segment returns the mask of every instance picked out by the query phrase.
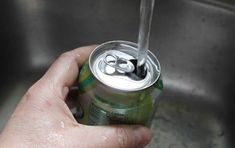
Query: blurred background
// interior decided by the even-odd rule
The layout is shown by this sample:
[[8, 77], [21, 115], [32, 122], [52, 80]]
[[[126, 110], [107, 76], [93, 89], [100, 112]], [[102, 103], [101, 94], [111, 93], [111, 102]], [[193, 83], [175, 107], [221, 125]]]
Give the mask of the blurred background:
[[[155, 8], [153, 18], [150, 45], [150, 50], [155, 53], [161, 63], [165, 89], [163, 94], [160, 98], [160, 102], [152, 127], [154, 135], [152, 142], [148, 147], [153, 148], [230, 148], [234, 147], [235, 123], [234, 119], [235, 75], [234, 62], [235, 64], [235, 0], [156, 0]], [[126, 40], [136, 42], [137, 40], [139, 21], [139, 0], [72, 0], [68, 1], [64, 0], [3, 0], [1, 4], [0, 44], [1, 42], [0, 64], [1, 70], [0, 77], [0, 130], [1, 130], [14, 109], [18, 101], [25, 92], [36, 80], [40, 78], [53, 61], [62, 53], [80, 46], [92, 44], [98, 44], [112, 40]]]

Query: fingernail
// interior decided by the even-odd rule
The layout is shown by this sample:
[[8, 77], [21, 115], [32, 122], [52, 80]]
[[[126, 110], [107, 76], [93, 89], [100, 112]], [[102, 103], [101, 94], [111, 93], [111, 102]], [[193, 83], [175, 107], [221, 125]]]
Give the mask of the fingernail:
[[146, 145], [151, 141], [151, 137], [152, 137], [149, 129], [148, 129], [144, 127], [139, 127], [134, 129], [134, 134], [136, 141], [136, 146], [142, 147]]

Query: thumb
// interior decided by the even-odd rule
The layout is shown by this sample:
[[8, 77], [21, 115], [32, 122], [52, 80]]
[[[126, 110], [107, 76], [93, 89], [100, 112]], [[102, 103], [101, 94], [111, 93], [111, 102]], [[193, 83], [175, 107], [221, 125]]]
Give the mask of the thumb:
[[150, 142], [151, 138], [150, 130], [145, 127], [141, 126], [133, 125], [126, 125], [104, 126], [89, 126], [81, 125], [78, 127], [73, 127], [76, 128], [68, 132], [69, 136], [72, 136], [69, 141], [70, 143], [67, 145], [71, 145], [71, 144], [75, 147], [99, 148], [142, 148]]

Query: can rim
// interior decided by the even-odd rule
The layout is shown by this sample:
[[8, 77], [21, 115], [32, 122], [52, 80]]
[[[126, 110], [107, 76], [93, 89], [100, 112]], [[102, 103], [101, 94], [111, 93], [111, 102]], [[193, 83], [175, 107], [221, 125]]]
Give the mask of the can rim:
[[138, 44], [130, 41], [118, 40], [111, 40], [113, 41], [108, 41], [103, 43], [99, 45], [93, 50], [89, 56], [89, 68], [96, 80], [97, 80], [103, 85], [107, 86], [112, 89], [117, 91], [128, 92], [132, 92], [141, 91], [151, 87], [152, 86], [159, 80], [161, 73], [161, 67], [160, 63], [155, 55], [149, 50], [148, 51], [148, 55], [151, 55], [154, 59], [155, 60], [157, 61], [157, 65], [159, 70], [159, 73], [155, 80], [153, 81], [148, 85], [144, 86], [144, 87], [132, 90], [127, 90], [115, 88], [103, 83], [99, 78], [98, 79], [94, 72], [91, 66], [91, 58], [95, 52], [103, 46], [108, 44], [115, 43], [121, 43], [130, 45], [136, 48], [138, 48]]

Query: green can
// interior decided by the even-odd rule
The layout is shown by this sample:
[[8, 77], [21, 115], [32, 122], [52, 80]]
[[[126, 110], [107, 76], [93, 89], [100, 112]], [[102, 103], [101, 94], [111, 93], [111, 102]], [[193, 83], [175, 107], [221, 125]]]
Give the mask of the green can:
[[146, 65], [146, 69], [147, 71], [145, 76], [140, 78], [136, 74], [137, 44], [125, 41], [111, 41], [102, 44], [95, 49], [91, 54], [88, 61], [82, 66], [79, 76], [79, 87], [80, 91], [79, 96], [80, 108], [78, 109], [83, 111], [83, 115], [78, 120], [81, 124], [96, 125], [123, 124], [141, 124], [149, 127], [150, 125], [156, 109], [159, 96], [163, 89], [163, 83], [161, 77], [161, 71], [160, 64], [156, 57], [149, 50]]

